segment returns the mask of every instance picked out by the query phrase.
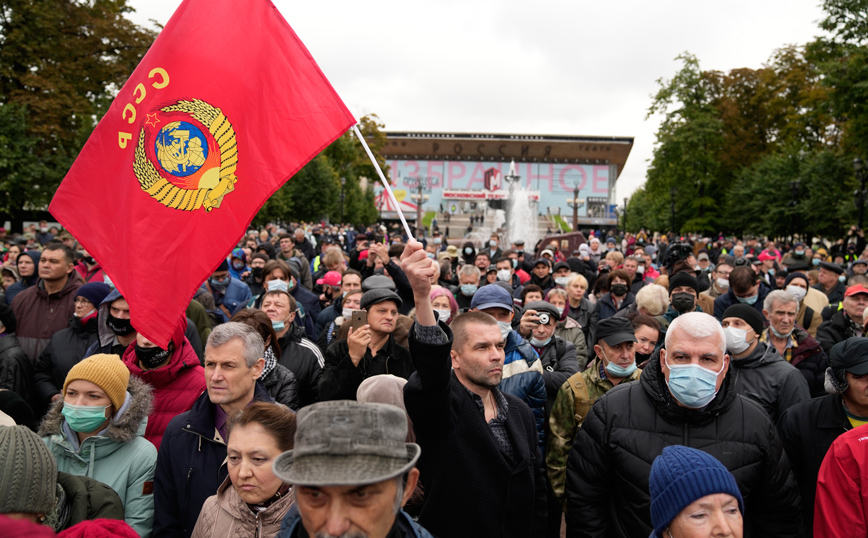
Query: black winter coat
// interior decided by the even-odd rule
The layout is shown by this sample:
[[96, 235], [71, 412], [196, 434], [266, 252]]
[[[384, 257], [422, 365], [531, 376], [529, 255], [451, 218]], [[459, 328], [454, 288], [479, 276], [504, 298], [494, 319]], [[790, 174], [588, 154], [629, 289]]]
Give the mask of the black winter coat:
[[583, 297], [579, 307], [576, 310], [569, 306], [568, 315], [580, 324], [590, 353], [596, 343], [596, 327], [598, 318], [595, 306], [585, 297]]
[[833, 346], [838, 343], [856, 335], [855, 330], [850, 319], [842, 309], [835, 312], [829, 320], [822, 323], [818, 329], [817, 334], [817, 338], [826, 354], [830, 356], [830, 351]]
[[826, 395], [824, 387], [825, 370], [829, 365], [829, 360], [820, 343], [806, 331], [799, 327], [795, 327], [794, 332], [798, 346], [793, 350], [790, 363], [800, 371], [807, 381], [812, 399]]
[[799, 486], [802, 510], [805, 521], [806, 530], [813, 531], [814, 501], [819, 470], [829, 448], [837, 437], [852, 427], [844, 412], [841, 395], [835, 394], [799, 403], [788, 410], [781, 416], [778, 427], [784, 448], [792, 467], [795, 478]]
[[[727, 292], [715, 298], [714, 303], [714, 309], [713, 316], [722, 322], [724, 312], [728, 307], [739, 303], [738, 299], [731, 288]], [[758, 290], [758, 296], [756, 302], [751, 306], [761, 314], [765, 321], [765, 317], [762, 313], [764, 300], [767, 295], [772, 291], [770, 287], [761, 281]]]
[[262, 382], [267, 392], [276, 402], [284, 405], [296, 412], [299, 408], [299, 404], [298, 383], [295, 376], [290, 370], [278, 363], [275, 367]]
[[[216, 405], [212, 404], [206, 390], [196, 401], [190, 411], [181, 414], [172, 419], [165, 431], [158, 454], [154, 482], [154, 509], [153, 538], [190, 538], [204, 502], [210, 496], [216, 494], [218, 488], [228, 474], [225, 464], [227, 453], [225, 441], [219, 438], [215, 428]], [[256, 383], [254, 401], [274, 402], [261, 383]]]
[[[553, 336], [551, 342], [539, 352], [547, 394], [545, 410], [548, 417], [558, 391], [571, 375], [578, 373], [578, 363], [576, 357], [576, 352], [574, 344], [559, 337]], [[559, 351], [563, 351], [559, 358]]]
[[611, 293], [606, 293], [599, 298], [595, 306], [597, 317], [599, 321], [615, 316], [616, 313], [620, 311], [628, 308], [631, 304], [635, 302], [635, 295], [629, 291], [618, 308], [616, 307], [611, 295]]
[[48, 406], [52, 397], [60, 392], [70, 369], [84, 358], [87, 349], [97, 341], [98, 337], [97, 332], [98, 320], [95, 316], [83, 326], [77, 318], [73, 318], [70, 322], [70, 327], [57, 332], [51, 338], [48, 345], [40, 355], [35, 365], [34, 381], [35, 385], [35, 402], [42, 406]]
[[286, 334], [278, 340], [281, 350], [281, 355], [277, 362], [294, 374], [298, 385], [298, 404], [300, 408], [318, 401], [318, 386], [324, 361], [322, 353], [316, 345], [304, 336], [304, 329], [292, 323]]
[[753, 400], [765, 410], [772, 422], [776, 423], [781, 414], [795, 404], [810, 399], [810, 393], [803, 375], [780, 355], [774, 347], [758, 341], [757, 346], [751, 356], [731, 361], [731, 370], [733, 374], [733, 382], [737, 393]]
[[514, 462], [504, 456], [481, 410], [469, 391], [459, 382], [451, 368], [452, 333], [444, 322], [438, 325], [445, 335], [441, 344], [425, 344], [416, 337], [416, 324], [410, 330], [409, 343], [416, 370], [404, 387], [404, 402], [422, 450], [418, 465], [425, 494], [425, 502], [418, 521], [434, 535], [445, 538], [507, 538], [540, 538], [545, 536], [546, 498], [534, 417], [528, 407], [516, 397], [502, 392], [509, 405], [505, 425], [515, 453]]
[[797, 487], [775, 428], [759, 405], [735, 392], [731, 369], [714, 400], [703, 411], [680, 407], [669, 393], [658, 358], [654, 357], [644, 370], [639, 382], [620, 384], [609, 391], [595, 403], [578, 434], [568, 460], [566, 486], [566, 511], [567, 537], [632, 538], [649, 536], [652, 530], [649, 508], [649, 478], [652, 463], [666, 446], [683, 445], [703, 450], [718, 459], [733, 475], [745, 500], [744, 537], [798, 537], [802, 521]]
[[390, 374], [406, 379], [415, 371], [408, 349], [396, 343], [394, 337], [390, 335], [386, 343], [376, 356], [371, 355], [370, 349], [366, 350], [365, 355], [357, 366], [353, 365], [349, 352], [348, 340], [339, 340], [332, 343], [325, 354], [325, 362], [319, 384], [319, 393], [320, 401], [335, 400], [355, 400], [357, 390], [362, 381], [375, 375]]
[[33, 394], [33, 365], [18, 343], [17, 339], [13, 333], [0, 338], [0, 389], [5, 389], [15, 392], [26, 402], [31, 402]]

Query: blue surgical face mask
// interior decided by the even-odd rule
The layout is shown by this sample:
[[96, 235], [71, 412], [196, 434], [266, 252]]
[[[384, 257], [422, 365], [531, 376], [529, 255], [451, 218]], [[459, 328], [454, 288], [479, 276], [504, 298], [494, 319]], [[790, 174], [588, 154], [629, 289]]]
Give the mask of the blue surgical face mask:
[[819, 266], [819, 265], [821, 262], [822, 261], [818, 258], [814, 258], [812, 261], [812, 265], [815, 266]]
[[61, 412], [70, 428], [74, 431], [81, 433], [92, 433], [106, 421], [105, 413], [108, 406], [91, 406], [75, 405], [64, 402]]
[[673, 397], [686, 407], [695, 409], [704, 407], [712, 401], [718, 392], [716, 385], [718, 377], [723, 370], [723, 365], [718, 373], [695, 364], [675, 365], [669, 365], [667, 360], [663, 359], [670, 371], [670, 374], [667, 385]]
[[442, 238], [438, 237], [436, 237], [432, 239], [433, 244], [438, 245], [440, 245], [442, 242]]
[[623, 367], [609, 360], [604, 350], [603, 355], [607, 363], [605, 367], [606, 372], [611, 375], [618, 378], [626, 378], [632, 375], [637, 369], [637, 365], [635, 359], [628, 367]]
[[472, 296], [478, 290], [478, 286], [474, 284], [462, 284], [460, 287], [460, 292], [466, 296]]
[[211, 287], [218, 291], [224, 291], [227, 287], [230, 281], [230, 277], [228, 276], [221, 280], [216, 279], [212, 277], [210, 280]]
[[768, 271], [768, 274], [772, 276], [774, 276], [775, 272], [775, 270], [774, 268], [770, 268]]
[[748, 297], [736, 297], [739, 303], [741, 303], [749, 305], [754, 305], [756, 302], [758, 298], [758, 294]]
[[845, 282], [846, 280], [846, 276], [842, 274], [843, 275], [838, 276], [838, 280], [841, 282]]
[[533, 336], [532, 335], [531, 341], [531, 345], [538, 348], [542, 348], [549, 344], [551, 342], [552, 338], [551, 336], [545, 339], [546, 340], [541, 340]]
[[272, 280], [267, 283], [266, 288], [267, 286], [267, 291], [276, 291], [274, 290], [288, 292], [290, 286], [287, 282], [280, 280]]

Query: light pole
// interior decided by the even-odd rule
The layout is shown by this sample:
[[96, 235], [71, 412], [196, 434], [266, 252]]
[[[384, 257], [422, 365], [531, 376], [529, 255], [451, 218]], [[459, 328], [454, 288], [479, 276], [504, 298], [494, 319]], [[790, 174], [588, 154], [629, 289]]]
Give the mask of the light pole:
[[340, 223], [343, 224], [344, 220], [344, 215], [345, 185], [346, 181], [345, 177], [341, 177], [340, 180], [341, 187], [340, 202]]
[[573, 213], [573, 231], [578, 231], [578, 210], [583, 206], [585, 202], [583, 199], [579, 199], [579, 189], [578, 184], [575, 184], [573, 192], [573, 197], [567, 200], [568, 206], [572, 207]]
[[866, 199], [866, 180], [868, 180], [868, 171], [864, 168], [862, 159], [857, 157], [853, 161], [853, 165], [857, 181], [859, 181], [860, 186], [859, 190], [855, 192], [858, 211], [858, 228], [861, 230], [863, 226], [863, 218]]
[[673, 186], [670, 190], [671, 200], [671, 229], [673, 233], [676, 233], [675, 228], [676, 205], [676, 201], [675, 203], [677, 189]]
[[420, 179], [417, 184], [417, 193], [411, 196], [412, 198], [417, 205], [417, 217], [416, 226], [417, 230], [421, 229], [423, 225], [422, 220], [423, 220], [422, 216], [423, 214], [422, 210], [423, 206], [423, 203], [429, 199], [429, 195], [423, 193], [424, 187], [423, 183]]

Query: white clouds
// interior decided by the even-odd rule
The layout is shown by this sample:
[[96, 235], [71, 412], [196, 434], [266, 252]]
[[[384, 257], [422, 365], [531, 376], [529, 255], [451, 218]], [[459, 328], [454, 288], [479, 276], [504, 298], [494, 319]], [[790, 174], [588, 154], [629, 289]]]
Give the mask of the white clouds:
[[[310, 2], [275, 1], [276, 6], [299, 35], [345, 102], [357, 116], [376, 112], [390, 130], [492, 132], [635, 136], [635, 146], [618, 182], [618, 201], [643, 183], [659, 117], [644, 120], [658, 78], [670, 78], [678, 67], [673, 58], [686, 50], [696, 55], [705, 69], [727, 70], [740, 67], [759, 68], [777, 47], [806, 42], [819, 32], [815, 22], [823, 16], [815, 0], [731, 0], [726, 2], [658, 0], [654, 2], [630, 0], [621, 2], [484, 0], [410, 2], [393, 0]], [[165, 23], [181, 0], [131, 0], [134, 21], [145, 25], [150, 18]]]

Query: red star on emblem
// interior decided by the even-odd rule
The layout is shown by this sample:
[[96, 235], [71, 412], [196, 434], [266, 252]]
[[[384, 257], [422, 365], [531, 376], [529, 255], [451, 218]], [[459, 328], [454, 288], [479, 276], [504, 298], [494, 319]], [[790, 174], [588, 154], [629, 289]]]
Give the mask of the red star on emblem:
[[145, 123], [149, 125], [150, 126], [154, 127], [158, 124], [160, 120], [157, 117], [157, 113], [152, 113], [154, 114], [147, 114], [147, 119]]

